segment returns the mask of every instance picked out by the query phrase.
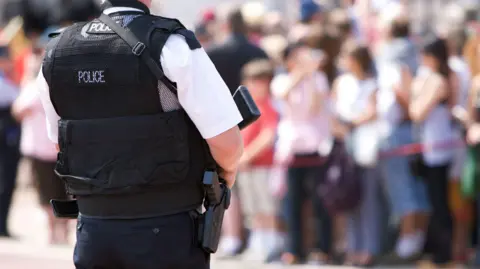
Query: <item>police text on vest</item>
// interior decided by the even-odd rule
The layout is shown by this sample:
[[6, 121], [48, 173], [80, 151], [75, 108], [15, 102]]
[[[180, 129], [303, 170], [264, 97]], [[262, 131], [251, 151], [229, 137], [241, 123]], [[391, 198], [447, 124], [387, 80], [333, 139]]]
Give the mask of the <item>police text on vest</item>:
[[106, 25], [102, 23], [91, 23], [90, 27], [88, 31], [90, 32], [99, 33], [111, 32], [112, 30]]
[[80, 70], [82, 71], [78, 71], [78, 83], [81, 84], [102, 84], [106, 83], [105, 78], [105, 71], [103, 70], [92, 70], [84, 71]]

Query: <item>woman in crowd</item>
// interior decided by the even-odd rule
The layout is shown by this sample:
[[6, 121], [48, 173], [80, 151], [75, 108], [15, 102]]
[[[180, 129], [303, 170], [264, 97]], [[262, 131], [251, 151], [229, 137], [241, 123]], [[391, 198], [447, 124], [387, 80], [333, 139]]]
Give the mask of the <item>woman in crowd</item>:
[[469, 145], [469, 151], [467, 158], [472, 160], [473, 167], [471, 167], [473, 173], [470, 175], [463, 174], [462, 179], [462, 186], [463, 194], [467, 196], [468, 198], [477, 200], [477, 225], [475, 228], [477, 231], [477, 246], [474, 265], [480, 266], [480, 244], [478, 244], [480, 240], [480, 223], [478, 219], [480, 219], [480, 199], [478, 185], [479, 180], [476, 171], [478, 171], [477, 162], [479, 154], [480, 136], [480, 35], [477, 33], [471, 36], [465, 47], [465, 58], [469, 64], [472, 77], [472, 84], [469, 92], [467, 125], [468, 130], [467, 135], [467, 141]]
[[330, 141], [330, 136], [328, 118], [326, 110], [326, 100], [328, 93], [328, 82], [324, 73], [318, 71], [321, 61], [321, 54], [315, 55], [307, 46], [297, 44], [288, 46], [284, 54], [285, 65], [288, 73], [277, 76], [272, 83], [272, 91], [277, 98], [283, 101], [283, 114], [279, 126], [275, 158], [276, 162], [288, 165], [286, 180], [287, 193], [285, 199], [285, 210], [287, 230], [287, 241], [286, 252], [282, 257], [283, 262], [289, 264], [299, 263], [304, 259], [303, 242], [303, 224], [302, 209], [307, 196], [313, 199], [315, 227], [317, 231], [314, 244], [314, 249], [309, 258], [310, 263], [320, 264], [327, 263], [331, 249], [331, 220], [317, 195], [312, 195], [318, 183], [323, 179], [325, 168], [321, 163], [321, 159], [319, 155], [319, 148]]
[[448, 50], [446, 41], [436, 37], [426, 40], [422, 48], [422, 70], [415, 79], [412, 86], [412, 100], [409, 106], [409, 116], [416, 125], [416, 134], [424, 148], [420, 161], [421, 162], [419, 173], [426, 185], [429, 201], [432, 207], [427, 236], [427, 250], [433, 254], [433, 263], [440, 265], [445, 265], [452, 261], [452, 217], [448, 203], [449, 168], [452, 158], [451, 142], [452, 138], [452, 123], [450, 111], [450, 101], [452, 97], [452, 72], [448, 65]]
[[46, 117], [41, 102], [35, 79], [36, 75], [39, 72], [44, 53], [44, 46], [48, 40], [46, 36], [40, 46], [35, 49], [28, 62], [27, 73], [28, 80], [23, 86], [19, 96], [13, 106], [12, 113], [16, 119], [22, 123], [21, 150], [23, 156], [30, 164], [33, 183], [37, 186], [40, 204], [48, 218], [50, 237], [50, 243], [55, 244], [67, 244], [69, 232], [67, 220], [55, 218], [49, 202], [52, 199], [57, 199], [66, 200], [67, 198], [63, 183], [55, 174], [54, 171], [57, 155], [57, 151], [54, 144], [50, 141], [47, 135]]
[[[382, 152], [388, 152], [397, 148], [413, 143], [412, 126], [408, 116], [408, 109], [410, 98], [411, 83], [418, 68], [418, 53], [410, 39], [410, 28], [408, 18], [398, 15], [382, 21], [384, 39], [377, 60], [379, 88], [377, 103], [379, 118], [380, 146]], [[403, 154], [390, 154], [381, 158], [379, 164], [391, 206], [392, 215], [400, 221], [399, 236], [396, 246], [394, 255], [399, 262], [415, 259], [422, 253], [425, 240], [428, 219], [429, 205], [424, 183], [413, 176], [410, 170], [409, 163], [410, 157]]]
[[448, 63], [456, 78], [453, 82], [455, 98], [452, 110], [453, 115], [456, 119], [454, 126], [454, 139], [459, 142], [454, 151], [454, 155], [452, 165], [450, 169], [450, 188], [449, 202], [454, 218], [454, 237], [453, 254], [455, 261], [465, 263], [468, 259], [467, 254], [468, 240], [473, 219], [473, 204], [470, 198], [463, 196], [461, 190], [461, 183], [460, 179], [464, 169], [467, 152], [464, 140], [464, 131], [468, 124], [464, 121], [464, 117], [467, 113], [468, 94], [470, 89], [471, 81], [470, 69], [462, 55], [466, 40], [466, 34], [463, 27], [449, 27], [446, 33], [446, 41], [447, 39], [450, 54]]
[[[359, 45], [352, 40], [344, 45], [342, 61], [345, 73], [335, 81], [332, 96], [337, 119], [334, 124], [337, 138], [345, 141], [347, 146], [354, 156], [360, 154], [377, 155], [376, 148], [365, 148], [363, 144], [372, 142], [370, 137], [365, 137], [365, 135], [375, 136], [376, 130], [376, 98], [377, 86], [373, 60], [367, 47]], [[362, 266], [373, 266], [375, 256], [379, 255], [380, 247], [379, 231], [380, 203], [380, 183], [375, 163], [362, 163], [362, 159], [356, 159], [361, 173], [359, 177], [362, 185], [363, 198], [360, 205], [348, 214], [347, 235], [348, 239], [347, 256], [346, 264]]]

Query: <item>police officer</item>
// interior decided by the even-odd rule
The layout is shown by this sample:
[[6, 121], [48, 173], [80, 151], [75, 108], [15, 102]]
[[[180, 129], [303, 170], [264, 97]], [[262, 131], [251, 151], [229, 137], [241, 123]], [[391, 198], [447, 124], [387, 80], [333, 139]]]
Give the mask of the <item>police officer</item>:
[[[203, 204], [202, 178], [207, 161], [208, 149], [219, 167], [221, 175], [230, 187], [234, 184], [237, 167], [243, 148], [241, 137], [237, 125], [242, 119], [227, 87], [194, 35], [177, 20], [149, 15], [150, 0], [111, 0], [102, 2], [103, 14], [97, 19], [68, 27], [49, 43], [38, 83], [47, 117], [49, 138], [58, 144], [59, 152], [56, 173], [64, 181], [68, 192], [76, 197], [79, 213], [74, 261], [77, 268], [136, 268], [169, 268], [209, 268], [209, 255], [198, 246], [195, 210]], [[117, 26], [138, 38], [135, 46], [130, 46], [132, 40], [120, 35]], [[161, 76], [152, 72], [152, 61], [159, 69]]]

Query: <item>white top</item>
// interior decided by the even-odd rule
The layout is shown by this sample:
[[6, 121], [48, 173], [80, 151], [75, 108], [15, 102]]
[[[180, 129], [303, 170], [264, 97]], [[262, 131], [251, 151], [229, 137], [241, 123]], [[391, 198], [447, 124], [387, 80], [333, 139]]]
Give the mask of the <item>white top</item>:
[[399, 65], [391, 64], [384, 64], [379, 66], [378, 71], [378, 81], [377, 104], [377, 115], [379, 127], [379, 135], [384, 138], [390, 135], [396, 126], [397, 126], [402, 122], [404, 114], [402, 107], [398, 104], [394, 90], [394, 87], [400, 83], [401, 79], [401, 68]]
[[368, 106], [369, 100], [377, 88], [376, 80], [371, 78], [361, 81], [350, 74], [345, 74], [338, 78], [336, 93], [335, 111], [338, 116], [344, 120], [348, 121], [352, 121], [357, 119]]
[[[183, 36], [177, 35], [171, 35], [168, 39], [162, 51], [160, 60], [164, 73], [169, 79], [177, 84], [178, 97], [180, 104], [187, 113], [196, 126], [203, 138], [208, 139], [216, 136], [236, 126], [243, 119], [235, 104], [228, 88], [203, 48], [192, 50], [191, 51]], [[42, 72], [40, 72], [37, 81], [43, 105], [46, 113], [49, 138], [54, 142], [58, 142], [58, 121], [60, 118], [57, 114], [51, 102], [49, 94], [49, 88], [44, 77]], [[133, 9], [120, 7], [106, 9], [103, 13], [108, 14], [120, 11], [128, 11]], [[142, 11], [134, 9], [136, 11]]]
[[[335, 111], [339, 118], [350, 122], [359, 118], [369, 106], [370, 99], [374, 95], [378, 88], [376, 80], [372, 78], [361, 80], [358, 79], [351, 74], [346, 74], [338, 78], [336, 89]], [[350, 135], [351, 148], [353, 157], [357, 164], [367, 167], [376, 165], [377, 160], [378, 146], [378, 134], [377, 121], [373, 120], [356, 127]]]
[[12, 104], [19, 94], [17, 89], [12, 82], [10, 82], [0, 71], [0, 109], [6, 109]]
[[22, 89], [18, 98], [15, 102], [19, 110], [23, 111], [30, 110], [28, 115], [22, 120], [21, 142], [20, 147], [22, 155], [39, 159], [45, 161], [56, 161], [57, 157], [57, 152], [54, 143], [49, 140], [47, 132], [45, 112], [40, 99], [40, 94], [37, 88], [35, 80], [25, 85]]
[[450, 57], [448, 62], [449, 66], [456, 74], [459, 80], [459, 89], [457, 99], [457, 105], [462, 106], [460, 107], [467, 108], [469, 90], [471, 81], [471, 75], [470, 70], [468, 65], [462, 57], [455, 56]]
[[[312, 153], [317, 152], [324, 142], [331, 140], [331, 135], [329, 123], [328, 101], [327, 99], [329, 87], [327, 78], [324, 73], [318, 72], [311, 76], [306, 78], [291, 90], [287, 101], [282, 102], [282, 114], [278, 129], [277, 152], [282, 155], [290, 155], [298, 153]], [[291, 82], [291, 78], [289, 74], [278, 74], [272, 82], [272, 91], [275, 96], [280, 96], [288, 89]], [[318, 111], [312, 112], [311, 106], [312, 97], [312, 91], [320, 92], [323, 97]]]

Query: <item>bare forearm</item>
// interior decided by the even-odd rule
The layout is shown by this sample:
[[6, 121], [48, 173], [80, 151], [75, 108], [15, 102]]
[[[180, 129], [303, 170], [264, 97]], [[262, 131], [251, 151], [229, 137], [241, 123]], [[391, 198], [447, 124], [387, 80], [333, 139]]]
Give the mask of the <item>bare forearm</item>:
[[396, 99], [398, 103], [403, 110], [404, 111], [408, 111], [409, 107], [409, 104], [410, 98], [408, 93], [403, 91], [398, 91], [394, 94], [396, 95]]
[[238, 127], [236, 127], [214, 138], [207, 140], [212, 156], [216, 162], [224, 171], [228, 172], [232, 172], [236, 171], [240, 159], [243, 153], [243, 142]]
[[304, 78], [306, 74], [302, 71], [296, 71], [291, 73], [291, 80], [285, 91], [279, 97], [279, 98], [284, 99], [288, 98], [289, 95], [292, 90], [299, 85], [300, 82], [303, 81]]
[[352, 125], [358, 126], [372, 121], [376, 119], [376, 113], [374, 109], [370, 109], [367, 111], [359, 117], [359, 118], [352, 122], [354, 124]]
[[249, 161], [256, 158], [258, 156], [267, 149], [273, 146], [275, 142], [275, 129], [264, 129], [259, 135], [256, 139], [255, 139], [245, 148], [244, 155]]

